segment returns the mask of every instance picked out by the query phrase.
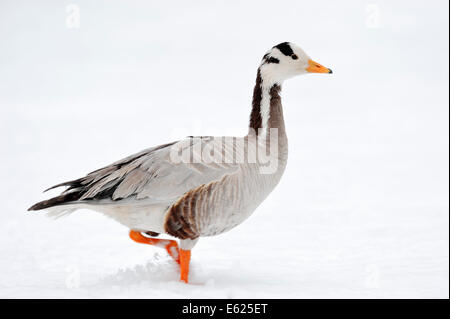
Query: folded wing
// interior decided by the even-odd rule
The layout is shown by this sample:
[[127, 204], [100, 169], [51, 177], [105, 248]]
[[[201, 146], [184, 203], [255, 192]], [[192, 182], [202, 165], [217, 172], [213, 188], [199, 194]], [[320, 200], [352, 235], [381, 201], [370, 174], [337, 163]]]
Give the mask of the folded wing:
[[60, 196], [36, 204], [29, 210], [37, 210], [54, 206], [78, 202], [89, 202], [102, 200], [102, 202], [115, 201], [126, 199], [140, 200], [144, 199], [155, 202], [167, 202], [175, 200], [191, 189], [213, 181], [220, 180], [223, 176], [235, 173], [240, 168], [235, 159], [239, 151], [234, 143], [224, 143], [223, 138], [203, 137], [191, 137], [186, 139], [172, 143], [162, 145], [145, 150], [90, 173], [84, 177], [56, 185], [49, 189], [64, 186], [68, 187]]

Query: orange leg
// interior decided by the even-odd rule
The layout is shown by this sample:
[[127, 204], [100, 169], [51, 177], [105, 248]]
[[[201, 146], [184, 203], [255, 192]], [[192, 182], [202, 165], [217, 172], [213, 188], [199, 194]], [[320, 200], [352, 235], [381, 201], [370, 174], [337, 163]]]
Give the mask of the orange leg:
[[186, 282], [184, 283], [188, 283], [189, 269], [190, 260], [191, 256], [191, 252], [190, 250], [186, 250], [180, 249], [180, 263], [181, 273], [180, 280]]
[[132, 240], [139, 243], [152, 245], [160, 247], [165, 248], [169, 255], [179, 264], [180, 264], [180, 254], [179, 252], [178, 243], [174, 240], [161, 239], [151, 238], [144, 236], [139, 232], [131, 230], [130, 229], [129, 235]]

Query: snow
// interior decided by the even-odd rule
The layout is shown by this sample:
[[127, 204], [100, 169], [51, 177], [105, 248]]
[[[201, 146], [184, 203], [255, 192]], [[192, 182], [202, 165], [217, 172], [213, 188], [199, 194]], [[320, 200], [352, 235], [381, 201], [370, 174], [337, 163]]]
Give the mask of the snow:
[[[39, 4], [4, 1], [0, 4], [0, 140], [2, 151], [0, 233], [0, 298], [426, 298], [449, 298], [448, 114], [448, 2], [374, 2], [379, 11], [379, 27], [367, 27], [366, 5], [359, 1], [299, 3], [279, 0], [279, 6], [207, 2], [178, 6], [127, 1], [106, 2], [72, 1], [81, 7], [80, 29], [65, 28], [65, 5], [42, 0]], [[246, 130], [252, 88], [259, 60], [269, 47], [285, 40], [297, 42], [314, 60], [334, 70], [331, 76], [304, 76], [284, 83], [283, 100], [290, 151], [287, 170], [279, 186], [247, 221], [224, 235], [200, 239], [192, 254], [190, 286], [179, 282], [177, 265], [161, 249], [131, 242], [126, 228], [99, 214], [84, 210], [57, 221], [25, 210], [34, 203], [57, 193], [41, 194], [42, 190], [61, 181], [72, 179], [142, 149], [189, 135], [243, 135]]]

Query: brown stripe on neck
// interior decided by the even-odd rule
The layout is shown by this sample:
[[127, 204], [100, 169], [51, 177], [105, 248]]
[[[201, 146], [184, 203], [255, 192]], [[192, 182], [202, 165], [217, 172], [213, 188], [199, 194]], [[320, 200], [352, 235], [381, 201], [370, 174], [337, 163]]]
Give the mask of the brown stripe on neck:
[[250, 117], [250, 122], [249, 127], [255, 130], [256, 134], [258, 133], [258, 129], [262, 127], [261, 107], [262, 95], [262, 80], [260, 72], [260, 70], [258, 69], [255, 87], [254, 86], [252, 105], [252, 109]]
[[[263, 92], [263, 81], [261, 75], [260, 70], [258, 69], [255, 87], [254, 86], [252, 105], [252, 110], [250, 115], [250, 119], [249, 128], [254, 130], [255, 133], [258, 134], [258, 129], [263, 127], [261, 112], [261, 107]], [[273, 84], [269, 91], [270, 98], [269, 105], [270, 109], [269, 116], [269, 120], [267, 124], [269, 128], [280, 128], [284, 129], [284, 123], [281, 102], [281, 98], [279, 94], [281, 90], [281, 86], [278, 84]]]
[[284, 120], [282, 106], [280, 93], [281, 91], [281, 85], [276, 84], [271, 87], [269, 92], [270, 98], [270, 115], [268, 123], [268, 128], [277, 128], [284, 131], [285, 127], [284, 124]]

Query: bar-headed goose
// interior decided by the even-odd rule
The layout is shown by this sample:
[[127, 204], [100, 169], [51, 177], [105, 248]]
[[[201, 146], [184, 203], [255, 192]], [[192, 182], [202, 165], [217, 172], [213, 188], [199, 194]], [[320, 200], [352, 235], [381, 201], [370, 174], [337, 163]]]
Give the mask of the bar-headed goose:
[[[249, 124], [249, 133], [243, 137], [191, 137], [175, 142], [150, 148], [92, 172], [84, 177], [56, 185], [52, 188], [63, 186], [68, 187], [61, 195], [35, 204], [29, 210], [44, 210], [54, 216], [60, 216], [81, 208], [85, 208], [100, 212], [118, 221], [130, 229], [130, 237], [137, 242], [163, 247], [180, 264], [182, 281], [188, 282], [190, 252], [200, 237], [217, 235], [229, 230], [244, 221], [270, 193], [280, 180], [287, 162], [288, 150], [280, 94], [282, 82], [293, 76], [310, 73], [332, 73], [330, 70], [315, 62], [298, 46], [286, 42], [275, 46], [265, 54], [258, 69]], [[151, 238], [164, 233], [180, 239], [180, 248], [175, 240]]]

